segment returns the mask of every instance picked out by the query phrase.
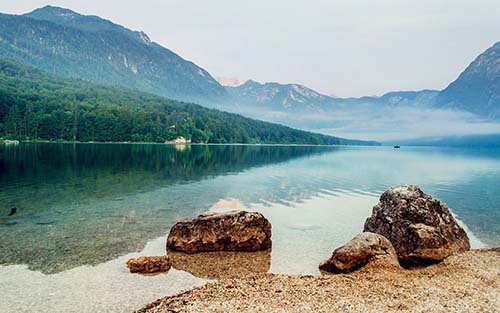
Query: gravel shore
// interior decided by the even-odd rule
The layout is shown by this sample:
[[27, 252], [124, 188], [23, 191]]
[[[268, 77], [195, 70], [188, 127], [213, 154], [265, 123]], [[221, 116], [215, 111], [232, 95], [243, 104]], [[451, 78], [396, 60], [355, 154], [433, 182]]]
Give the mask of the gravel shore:
[[164, 312], [343, 312], [500, 312], [500, 248], [473, 250], [449, 257], [441, 263], [422, 268], [412, 269], [380, 269], [374, 268], [364, 269], [348, 274], [312, 276], [268, 274], [254, 274], [243, 277], [235, 277], [223, 278], [215, 282], [172, 296], [157, 300], [137, 312], [159, 313]]

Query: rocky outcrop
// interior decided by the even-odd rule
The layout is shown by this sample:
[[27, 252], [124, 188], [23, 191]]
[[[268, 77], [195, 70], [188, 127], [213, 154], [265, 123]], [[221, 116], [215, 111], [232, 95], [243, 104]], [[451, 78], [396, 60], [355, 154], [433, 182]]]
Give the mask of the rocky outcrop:
[[363, 267], [399, 267], [399, 265], [395, 249], [388, 239], [381, 235], [369, 232], [364, 232], [354, 237], [351, 241], [335, 250], [330, 258], [322, 262], [319, 266], [320, 270], [336, 273], [344, 273], [353, 271]]
[[127, 262], [127, 266], [132, 273], [137, 273], [148, 274], [165, 272], [169, 270], [171, 266], [170, 260], [168, 256], [142, 256], [135, 259], [129, 259]]
[[167, 249], [181, 252], [192, 253], [214, 251], [256, 251], [269, 249], [271, 246], [271, 225], [267, 219], [261, 214], [256, 212], [235, 211], [224, 213], [211, 213], [203, 214], [193, 219], [184, 220], [174, 225], [170, 231], [167, 241]]
[[365, 220], [364, 231], [377, 233], [386, 237], [394, 247], [402, 265], [425, 265], [441, 261], [452, 254], [469, 250], [470, 244], [466, 233], [456, 222], [446, 204], [429, 196], [416, 186], [409, 185], [390, 189], [383, 193], [378, 204], [373, 207], [372, 216]]

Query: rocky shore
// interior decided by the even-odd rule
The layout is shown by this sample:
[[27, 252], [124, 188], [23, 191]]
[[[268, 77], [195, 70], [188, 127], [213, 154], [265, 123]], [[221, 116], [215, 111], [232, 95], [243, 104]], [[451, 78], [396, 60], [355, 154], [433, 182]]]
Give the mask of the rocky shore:
[[440, 263], [421, 268], [405, 269], [378, 268], [368, 267], [346, 274], [312, 276], [265, 274], [248, 275], [219, 280], [191, 290], [155, 301], [139, 311], [144, 313], [179, 312], [362, 312], [500, 312], [500, 248], [473, 250], [451, 256]]
[[[363, 231], [347, 243], [333, 251], [332, 256], [318, 265], [322, 276], [280, 275], [267, 273], [266, 264], [270, 264], [271, 224], [262, 214], [255, 212], [236, 211], [220, 214], [205, 214], [193, 219], [182, 221], [172, 227], [167, 243], [174, 267], [202, 276], [219, 280], [189, 291], [155, 301], [137, 312], [302, 312], [306, 311], [323, 312], [381, 312], [394, 311], [417, 312], [500, 312], [500, 248], [471, 250], [468, 236], [454, 218], [446, 204], [426, 194], [417, 186], [409, 185], [389, 189], [381, 195], [379, 203], [373, 207], [372, 215], [366, 219]], [[239, 268], [240, 263], [246, 264], [245, 271], [232, 268]], [[210, 269], [222, 268], [221, 273]], [[258, 262], [250, 262], [246, 260], [262, 260]]]

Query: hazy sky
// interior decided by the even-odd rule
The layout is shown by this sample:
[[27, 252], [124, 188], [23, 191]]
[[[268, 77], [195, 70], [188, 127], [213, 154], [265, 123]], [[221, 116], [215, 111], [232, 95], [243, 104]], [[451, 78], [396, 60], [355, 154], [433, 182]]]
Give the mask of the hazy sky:
[[208, 70], [212, 75], [256, 80], [300, 83], [324, 93], [344, 96], [379, 95], [390, 90], [443, 89], [480, 53], [500, 39], [500, 0], [413, 0], [346, 0], [342, 1], [324, 0], [251, 0], [209, 0], [145, 0], [137, 1], [115, 0], [77, 0], [55, 1], [27, 0], [1, 0], [0, 11], [4, 13], [23, 13], [48, 4], [70, 8], [81, 13], [97, 15], [136, 30], [143, 30], [154, 40]]

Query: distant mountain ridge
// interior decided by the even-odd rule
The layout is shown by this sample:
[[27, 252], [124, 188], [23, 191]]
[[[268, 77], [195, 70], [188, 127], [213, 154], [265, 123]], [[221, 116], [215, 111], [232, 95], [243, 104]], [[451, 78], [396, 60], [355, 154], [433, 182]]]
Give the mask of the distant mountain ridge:
[[227, 92], [207, 71], [189, 61], [185, 60], [170, 50], [152, 42], [145, 33], [130, 30], [96, 16], [85, 16], [70, 10], [51, 6], [46, 6], [23, 16], [0, 14], [0, 54], [40, 68], [53, 74], [103, 83], [119, 85], [152, 93], [179, 100], [196, 102], [202, 100], [206, 102], [217, 101], [227, 98]]
[[352, 105], [416, 106], [431, 108], [443, 108], [467, 111], [482, 117], [493, 119], [500, 119], [500, 42], [498, 42], [481, 54], [461, 73], [459, 77], [444, 90], [399, 91], [389, 92], [379, 97], [369, 96], [357, 98], [338, 98], [321, 94], [307, 87], [298, 84], [258, 83], [251, 80], [237, 87], [225, 87], [232, 96], [231, 102], [247, 106], [252, 105], [262, 108], [268, 108], [273, 110], [286, 112], [295, 111], [335, 110], [339, 106]]
[[281, 84], [273, 82], [262, 84], [252, 80], [248, 80], [242, 85], [234, 87], [225, 87], [232, 97], [230, 101], [246, 105], [253, 105], [263, 107], [288, 110], [316, 109], [331, 102], [333, 98], [321, 94], [311, 89], [299, 84]]
[[273, 82], [261, 83], [251, 80], [247, 80], [244, 84], [237, 86], [226, 86], [226, 89], [232, 97], [229, 100], [229, 106], [236, 104], [289, 112], [320, 111], [325, 111], [333, 110], [340, 105], [372, 104], [385, 105], [435, 105], [439, 91], [435, 90], [407, 91], [401, 91], [389, 92], [379, 97], [369, 96], [358, 98], [341, 98], [325, 95], [307, 87], [299, 84], [284, 84]]

